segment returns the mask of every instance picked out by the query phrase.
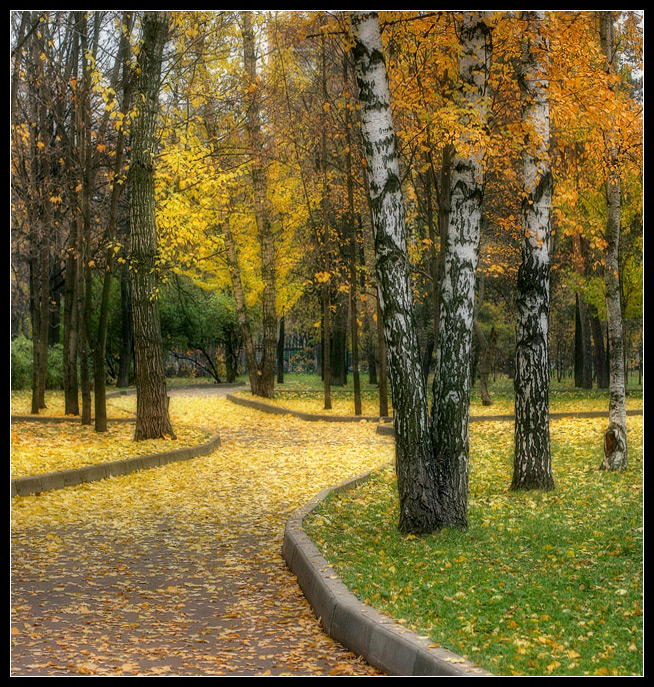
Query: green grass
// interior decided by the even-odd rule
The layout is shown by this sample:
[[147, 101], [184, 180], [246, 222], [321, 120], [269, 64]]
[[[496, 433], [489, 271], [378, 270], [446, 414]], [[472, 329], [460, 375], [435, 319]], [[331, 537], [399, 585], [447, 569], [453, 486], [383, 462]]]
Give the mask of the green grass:
[[511, 422], [478, 423], [471, 426], [469, 529], [464, 532], [447, 530], [424, 537], [404, 536], [397, 533], [398, 508], [394, 472], [391, 466], [356, 489], [333, 496], [305, 522], [307, 531], [356, 596], [438, 643], [499, 675], [642, 675], [643, 646], [642, 469], [643, 418], [628, 419], [630, 450], [630, 468], [621, 474], [598, 471], [605, 420], [555, 420], [551, 424], [555, 491], [510, 493], [513, 429]]
[[[315, 374], [286, 374], [284, 384], [275, 384], [275, 398], [267, 401], [275, 405], [286, 407], [292, 410], [314, 413], [354, 415], [354, 406], [352, 376], [348, 376], [348, 385], [341, 387], [331, 386], [332, 408], [328, 410], [324, 409], [323, 385], [320, 376]], [[550, 392], [550, 409], [551, 413], [582, 411], [608, 411], [609, 390], [583, 390], [575, 388], [572, 380], [566, 380], [560, 383], [552, 380]], [[471, 415], [499, 415], [512, 414], [514, 410], [514, 400], [513, 381], [507, 377], [499, 377], [490, 383], [493, 404], [487, 407], [482, 404], [480, 391], [478, 383], [471, 389], [470, 410]], [[367, 375], [361, 375], [361, 390], [363, 415], [374, 416], [379, 414], [378, 386], [369, 384]], [[627, 400], [627, 409], [642, 408], [643, 398], [643, 390], [632, 385], [629, 389]], [[248, 397], [249, 391], [235, 392]], [[431, 396], [431, 380], [428, 396]], [[389, 389], [389, 405], [391, 401]]]

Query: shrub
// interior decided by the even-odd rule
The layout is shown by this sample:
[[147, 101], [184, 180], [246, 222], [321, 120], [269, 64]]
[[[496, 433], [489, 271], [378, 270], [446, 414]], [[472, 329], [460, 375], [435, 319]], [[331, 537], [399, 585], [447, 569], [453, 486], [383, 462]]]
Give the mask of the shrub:
[[[23, 336], [19, 336], [11, 341], [11, 390], [27, 389], [31, 387], [33, 362], [32, 353], [32, 341]], [[63, 389], [63, 348], [61, 343], [49, 348], [48, 355], [48, 366], [46, 384], [47, 389]]]

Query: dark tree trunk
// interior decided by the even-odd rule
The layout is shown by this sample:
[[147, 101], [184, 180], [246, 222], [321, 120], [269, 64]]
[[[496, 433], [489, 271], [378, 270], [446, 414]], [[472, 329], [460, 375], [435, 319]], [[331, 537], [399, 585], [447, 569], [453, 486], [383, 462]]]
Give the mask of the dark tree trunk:
[[277, 329], [276, 298], [275, 249], [268, 202], [264, 143], [261, 129], [260, 92], [256, 70], [256, 56], [251, 14], [247, 11], [242, 13], [243, 21], [243, 48], [245, 72], [247, 84], [247, 102], [246, 125], [250, 156], [252, 161], [251, 175], [254, 195], [256, 223], [261, 257], [261, 272], [263, 284], [262, 310], [263, 348], [261, 363], [259, 367], [257, 385], [251, 390], [257, 395], [267, 398], [272, 398], [274, 393]]
[[585, 299], [583, 295], [578, 293], [576, 297], [575, 353], [575, 365], [574, 370], [575, 386], [579, 388], [588, 389], [592, 389], [592, 352], [590, 327]]
[[284, 362], [285, 340], [285, 316], [280, 317], [279, 330], [279, 335], [277, 347], [277, 383], [281, 384], [284, 383]]
[[[94, 349], [94, 375], [95, 427], [96, 431], [107, 431], [106, 383], [106, 369], [105, 362], [111, 291], [113, 282], [115, 252], [112, 245], [117, 232], [119, 208], [119, 202], [123, 187], [122, 181], [125, 139], [124, 129], [121, 128], [117, 137], [113, 173], [113, 183], [107, 222], [103, 239], [106, 247], [104, 276], [99, 314], [98, 331]], [[123, 71], [123, 90], [121, 111], [127, 117], [131, 104], [131, 90], [129, 38], [131, 27], [131, 15], [126, 13], [124, 19], [126, 32], [121, 34], [121, 42], [116, 63]]]
[[131, 285], [127, 268], [123, 268], [120, 272], [121, 316], [121, 342], [119, 368], [117, 380], [117, 387], [124, 388], [130, 386], [130, 371], [133, 354], [133, 337], [132, 316], [131, 293]]
[[130, 222], [131, 226], [131, 253], [133, 276], [132, 295], [137, 401], [135, 440], [174, 436], [169, 416], [157, 291], [157, 239], [155, 215], [154, 174], [153, 164], [156, 140], [156, 121], [161, 74], [162, 54], [168, 31], [168, 13], [161, 11], [146, 11], [143, 20], [143, 43], [139, 57], [140, 72], [138, 76], [135, 93], [138, 110], [133, 124], [129, 184], [131, 204]]

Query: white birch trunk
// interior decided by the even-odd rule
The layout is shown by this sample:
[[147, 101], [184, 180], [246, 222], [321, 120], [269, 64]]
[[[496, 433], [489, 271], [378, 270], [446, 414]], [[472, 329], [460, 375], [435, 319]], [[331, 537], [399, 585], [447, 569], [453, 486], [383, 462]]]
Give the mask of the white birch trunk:
[[522, 121], [524, 129], [522, 225], [522, 262], [518, 273], [517, 292], [515, 411], [514, 469], [511, 489], [552, 489], [554, 485], [551, 462], [549, 423], [549, 372], [548, 327], [550, 292], [550, 223], [552, 184], [549, 157], [550, 128], [549, 123], [549, 85], [547, 69], [547, 43], [542, 31], [545, 15], [544, 11], [522, 12], [521, 18], [525, 21], [520, 60], [515, 65], [522, 98]]
[[[442, 278], [438, 343], [433, 390], [432, 427], [434, 462], [439, 498], [439, 527], [467, 528], [468, 465], [469, 461], [468, 412], [470, 389], [470, 360], [474, 313], [474, 293], [479, 249], [483, 191], [483, 149], [464, 133], [453, 160], [451, 174], [451, 192], [449, 225], [444, 239], [444, 270]], [[489, 69], [490, 47], [490, 30], [483, 12], [462, 12], [459, 29], [461, 45], [459, 71], [461, 81], [462, 105], [467, 113], [461, 123], [467, 133], [483, 124], [486, 116], [485, 93]]]
[[[621, 182], [617, 147], [614, 130], [609, 130], [607, 138], [607, 149], [606, 153], [607, 175], [606, 183], [607, 205], [605, 279], [607, 318], [609, 346], [609, 426], [606, 431], [604, 441], [604, 456], [599, 469], [620, 470], [627, 468], [627, 444], [623, 329], [620, 295], [619, 260], [619, 250], [621, 227], [620, 215], [621, 201]], [[606, 67], [608, 74], [612, 71], [614, 59], [613, 18], [611, 11], [600, 12], [600, 28], [601, 46], [606, 59]]]
[[361, 109], [361, 124], [368, 171], [368, 181], [375, 237], [376, 268], [387, 352], [387, 360], [395, 418], [396, 466], [400, 504], [400, 531], [416, 533], [432, 531], [437, 525], [435, 495], [429, 465], [431, 454], [427, 397], [421, 378], [421, 363], [414, 319], [406, 239], [405, 211], [402, 195], [396, 142], [391, 113], [388, 81], [377, 14], [373, 12], [355, 12], [350, 16], [355, 43], [354, 52]]

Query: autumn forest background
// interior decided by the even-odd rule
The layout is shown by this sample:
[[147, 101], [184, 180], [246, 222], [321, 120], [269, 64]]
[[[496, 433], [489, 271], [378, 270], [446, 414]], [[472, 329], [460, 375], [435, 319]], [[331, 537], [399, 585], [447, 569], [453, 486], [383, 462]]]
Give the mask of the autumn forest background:
[[[319, 493], [364, 472], [368, 479], [326, 498], [303, 520], [306, 533], [352, 593], [402, 626], [455, 653], [452, 661], [507, 675], [634, 675], [642, 672], [643, 554], [643, 11], [256, 11], [10, 11], [10, 239], [12, 556], [12, 669], [16, 675], [373, 675], [383, 668], [325, 636], [282, 557], [286, 522]], [[172, 464], [70, 486], [66, 475], [114, 465], [173, 454]], [[182, 462], [170, 445], [203, 456]]]
[[[243, 336], [237, 317], [237, 298], [242, 297], [255, 347], [261, 347], [264, 285], [254, 207], [257, 192], [251, 178], [258, 165], [265, 167], [267, 212], [274, 246], [276, 337], [283, 336], [285, 371], [321, 372], [327, 312], [333, 385], [344, 385], [354, 363], [376, 383], [379, 375], [378, 319], [372, 230], [358, 120], [359, 112], [346, 18], [340, 14], [302, 12], [260, 13], [255, 16], [256, 74], [244, 63], [240, 15], [232, 12], [173, 12], [164, 55], [156, 145], [157, 289], [168, 374], [210, 375], [218, 381], [232, 381], [244, 373]], [[139, 18], [127, 12], [13, 12], [12, 17], [12, 153], [11, 314], [14, 387], [30, 385], [29, 341], [60, 371], [52, 384], [76, 384], [74, 358], [80, 357], [80, 385], [92, 385], [92, 355], [100, 354], [110, 383], [132, 383], [130, 324], [130, 192], [125, 180], [130, 158], [130, 125], [138, 104], [132, 96], [140, 32]], [[580, 386], [607, 387], [603, 255], [605, 245], [604, 140], [609, 116], [618, 120], [622, 184], [620, 279], [627, 374], [634, 380], [642, 371], [642, 154], [641, 29], [637, 13], [621, 13], [618, 23], [616, 90], [609, 98], [595, 12], [551, 12], [548, 17], [553, 178], [550, 349], [552, 375]], [[427, 371], [433, 353], [440, 250], [439, 218], [450, 149], [460, 135], [456, 101], [457, 32], [452, 13], [383, 12], [381, 16], [406, 204], [416, 318]], [[481, 245], [476, 295], [475, 362], [491, 347], [493, 374], [512, 375], [514, 360], [514, 292], [520, 257], [520, 157], [519, 96], [513, 63], [520, 50], [520, 19], [508, 13], [495, 18], [488, 121], [483, 130], [486, 172]], [[248, 95], [256, 91], [262, 122], [256, 151], [247, 132]]]

